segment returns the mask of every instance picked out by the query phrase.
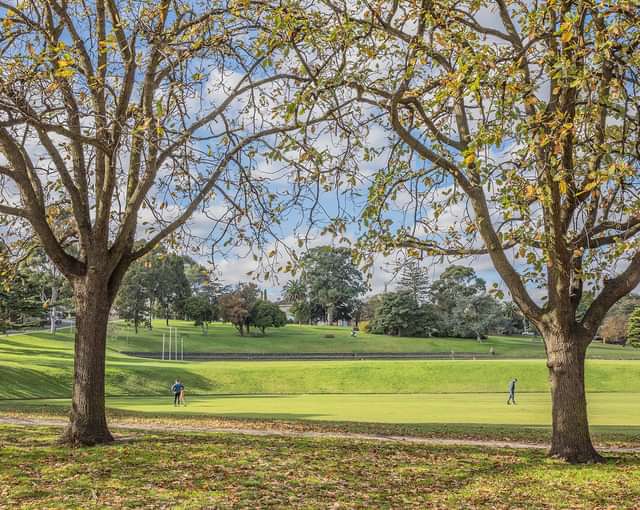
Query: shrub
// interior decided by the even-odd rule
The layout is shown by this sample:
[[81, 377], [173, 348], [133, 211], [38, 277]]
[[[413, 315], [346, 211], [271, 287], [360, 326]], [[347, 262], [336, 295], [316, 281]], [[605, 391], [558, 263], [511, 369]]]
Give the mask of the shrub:
[[627, 342], [631, 344], [634, 347], [640, 347], [640, 307], [637, 307], [630, 316], [627, 323]]

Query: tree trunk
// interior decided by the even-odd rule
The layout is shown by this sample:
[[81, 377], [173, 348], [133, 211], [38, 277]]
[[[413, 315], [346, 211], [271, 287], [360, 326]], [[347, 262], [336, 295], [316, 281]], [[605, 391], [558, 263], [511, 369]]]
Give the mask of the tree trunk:
[[563, 459], [571, 463], [583, 463], [600, 462], [604, 459], [594, 449], [590, 436], [588, 421], [584, 374], [586, 351], [588, 343], [579, 338], [573, 338], [569, 335], [561, 335], [546, 339], [547, 349], [547, 362], [551, 386], [552, 408], [552, 438], [550, 455]]
[[107, 279], [94, 273], [81, 280], [74, 282], [76, 318], [74, 377], [72, 404], [70, 415], [70, 422], [62, 437], [63, 442], [73, 445], [92, 445], [111, 442], [113, 438], [107, 426], [105, 403], [105, 366], [107, 331], [110, 306]]
[[57, 331], [57, 325], [56, 323], [57, 319], [56, 306], [58, 294], [57, 287], [52, 286], [51, 290], [51, 294], [50, 321], [50, 334], [55, 335]]
[[57, 331], [56, 316], [56, 312], [55, 307], [53, 307], [50, 312], [50, 334], [55, 335]]

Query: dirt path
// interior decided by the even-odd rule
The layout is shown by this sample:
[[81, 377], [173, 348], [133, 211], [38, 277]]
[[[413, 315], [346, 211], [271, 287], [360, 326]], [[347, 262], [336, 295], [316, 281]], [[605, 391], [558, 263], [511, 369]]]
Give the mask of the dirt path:
[[[123, 420], [116, 420], [111, 423], [114, 430], [125, 430], [157, 432], [174, 432], [178, 433], [189, 432], [224, 433], [242, 434], [253, 436], [272, 436], [304, 438], [346, 439], [385, 442], [392, 442], [438, 446], [465, 446], [491, 448], [524, 449], [547, 449], [548, 445], [540, 443], [530, 443], [514, 441], [463, 439], [430, 438], [410, 436], [331, 432], [305, 431], [298, 431], [279, 429], [265, 429], [201, 426], [176, 426], [167, 424], [149, 423], [136, 423]], [[65, 419], [47, 418], [29, 418], [0, 416], [0, 424], [23, 426], [47, 426], [62, 427], [67, 423]], [[640, 453], [640, 447], [601, 447], [600, 451], [612, 453]]]

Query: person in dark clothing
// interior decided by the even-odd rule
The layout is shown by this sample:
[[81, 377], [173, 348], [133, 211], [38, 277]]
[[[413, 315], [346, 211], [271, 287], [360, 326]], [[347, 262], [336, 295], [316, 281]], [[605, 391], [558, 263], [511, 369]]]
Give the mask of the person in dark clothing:
[[509, 406], [512, 402], [515, 406], [516, 405], [515, 396], [515, 392], [516, 388], [517, 378], [515, 378], [510, 381], [508, 389], [509, 389], [509, 397], [507, 403]]
[[180, 401], [180, 397], [182, 392], [184, 388], [183, 384], [181, 383], [179, 379], [176, 379], [175, 383], [172, 385], [171, 390], [174, 394], [174, 406], [177, 406]]

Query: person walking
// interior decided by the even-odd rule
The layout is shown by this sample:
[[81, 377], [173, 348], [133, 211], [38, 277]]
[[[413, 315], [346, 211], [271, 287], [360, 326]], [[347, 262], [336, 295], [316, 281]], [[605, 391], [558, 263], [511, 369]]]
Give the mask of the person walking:
[[516, 406], [515, 395], [517, 379], [518, 378], [515, 378], [510, 381], [508, 389], [509, 389], [509, 397], [507, 403], [509, 406], [512, 402]]
[[181, 394], [183, 391], [184, 387], [178, 378], [172, 386], [171, 390], [174, 394], [174, 406], [178, 405], [180, 401]]

